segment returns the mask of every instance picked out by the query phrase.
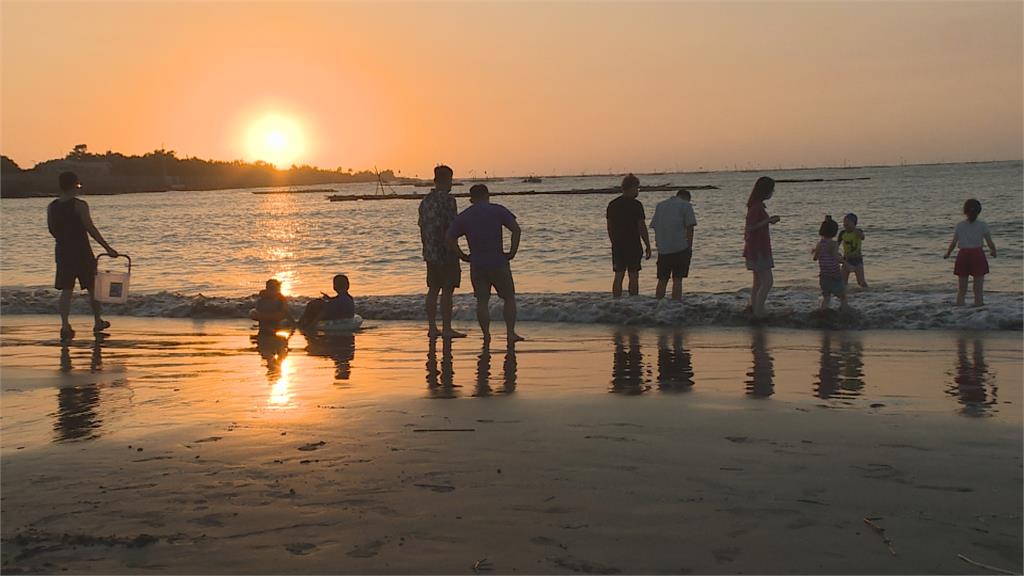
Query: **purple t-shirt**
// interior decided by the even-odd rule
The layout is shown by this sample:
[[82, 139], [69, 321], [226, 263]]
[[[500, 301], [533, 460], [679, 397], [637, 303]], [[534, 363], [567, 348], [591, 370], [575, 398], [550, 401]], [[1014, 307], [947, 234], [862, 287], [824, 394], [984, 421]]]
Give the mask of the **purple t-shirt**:
[[503, 226], [511, 226], [515, 221], [515, 216], [502, 205], [489, 203], [471, 205], [455, 218], [448, 231], [448, 237], [453, 240], [465, 235], [470, 247], [471, 266], [482, 270], [497, 268], [507, 264], [503, 246]]

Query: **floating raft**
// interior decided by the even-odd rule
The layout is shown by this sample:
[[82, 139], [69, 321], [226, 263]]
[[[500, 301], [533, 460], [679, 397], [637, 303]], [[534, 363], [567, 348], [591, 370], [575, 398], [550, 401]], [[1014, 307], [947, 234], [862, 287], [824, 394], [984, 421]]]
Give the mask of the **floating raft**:
[[[575, 189], [569, 190], [532, 190], [509, 192], [490, 192], [490, 196], [528, 196], [551, 195], [605, 195], [621, 193], [619, 186], [610, 188]], [[343, 195], [338, 194], [327, 196], [327, 199], [333, 202], [346, 201], [356, 201], [365, 200], [369, 201], [390, 200], [409, 200], [422, 199], [426, 194], [406, 193], [401, 194]], [[640, 186], [640, 192], [674, 191], [684, 188], [691, 190], [711, 190], [718, 189], [718, 186], [707, 185], [683, 186], [665, 184], [654, 186]], [[452, 193], [451, 196], [458, 198], [468, 198], [470, 194], [464, 192], [460, 193]]]
[[823, 178], [801, 179], [776, 179], [775, 183], [804, 183], [827, 182], [835, 182], [852, 181], [867, 180], [872, 179], [869, 177], [849, 177], [845, 178]]

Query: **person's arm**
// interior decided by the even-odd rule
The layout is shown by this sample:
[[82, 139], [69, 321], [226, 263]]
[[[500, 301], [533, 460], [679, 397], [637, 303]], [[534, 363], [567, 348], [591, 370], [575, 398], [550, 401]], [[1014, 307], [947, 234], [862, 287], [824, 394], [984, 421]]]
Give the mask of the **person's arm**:
[[778, 216], [770, 216], [769, 218], [752, 225], [747, 225], [746, 228], [747, 231], [752, 231], [771, 224], [775, 224], [779, 222], [781, 218]]
[[650, 260], [652, 253], [648, 228], [644, 219], [640, 219], [639, 223], [641, 238], [645, 247], [645, 258]]
[[48, 206], [47, 211], [47, 226], [50, 233], [56, 239], [56, 235], [54, 227], [52, 212], [52, 206]]
[[695, 226], [686, 226], [686, 231], [687, 241], [689, 247], [692, 251], [694, 239], [694, 234]]
[[859, 227], [856, 231], [858, 235], [858, 237], [862, 240], [864, 240], [866, 236], [862, 229], [859, 229]]
[[516, 255], [519, 248], [521, 237], [521, 228], [513, 216], [504, 224], [511, 232], [511, 239], [510, 250], [506, 255], [507, 260], [511, 261]]
[[989, 232], [985, 231], [984, 238], [990, 250], [990, 255], [991, 253], [992, 258], [997, 258], [997, 253], [996, 248]]
[[820, 243], [816, 244], [812, 250], [812, 260], [817, 261], [819, 258], [819, 253]]
[[83, 224], [90, 236], [96, 240], [105, 250], [107, 254], [113, 257], [119, 256], [119, 253], [111, 247], [103, 237], [95, 226], [92, 220], [88, 205], [85, 201], [76, 203], [76, 211], [79, 215]]
[[957, 245], [958, 241], [958, 236], [955, 231], [952, 239], [944, 256], [944, 259], [948, 259], [954, 249]]

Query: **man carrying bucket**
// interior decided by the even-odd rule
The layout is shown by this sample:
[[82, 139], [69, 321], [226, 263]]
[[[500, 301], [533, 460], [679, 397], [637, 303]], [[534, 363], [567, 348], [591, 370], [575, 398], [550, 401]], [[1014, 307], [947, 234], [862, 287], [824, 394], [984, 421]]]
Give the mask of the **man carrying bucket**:
[[88, 291], [95, 321], [93, 333], [99, 333], [111, 325], [101, 317], [101, 306], [93, 295], [96, 270], [96, 261], [88, 237], [92, 236], [112, 258], [120, 255], [108, 244], [92, 222], [88, 204], [75, 196], [82, 185], [74, 172], [64, 172], [59, 175], [60, 196], [48, 205], [47, 220], [49, 231], [56, 241], [55, 255], [56, 267], [55, 288], [61, 290], [59, 309], [62, 321], [61, 340], [66, 342], [74, 337], [75, 333], [69, 322], [70, 306], [76, 279], [81, 287]]

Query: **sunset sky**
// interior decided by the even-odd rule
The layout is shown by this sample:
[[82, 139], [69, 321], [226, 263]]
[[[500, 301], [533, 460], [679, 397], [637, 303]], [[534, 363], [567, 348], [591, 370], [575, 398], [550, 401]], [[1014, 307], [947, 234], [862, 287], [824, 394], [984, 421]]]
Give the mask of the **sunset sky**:
[[182, 155], [219, 159], [257, 159], [359, 169], [377, 166], [425, 177], [436, 162], [450, 163], [460, 175], [675, 170], [1002, 159], [1022, 158], [1023, 3], [898, 3], [488, 3], [24, 2], [3, 0], [2, 5], [2, 152], [23, 166], [65, 154], [74, 144], [87, 143], [90, 149], [140, 153], [164, 146]]

